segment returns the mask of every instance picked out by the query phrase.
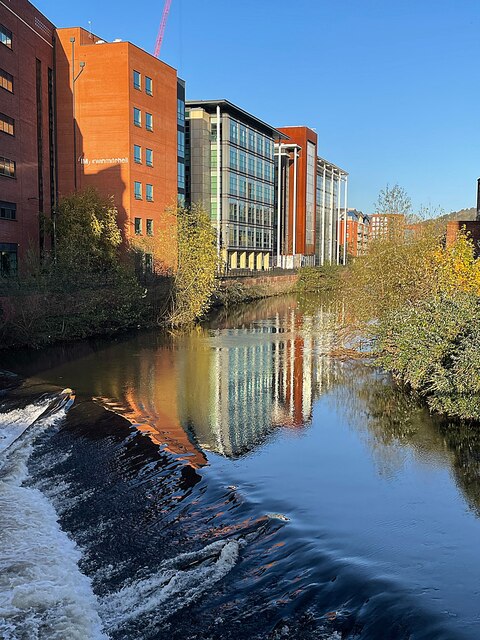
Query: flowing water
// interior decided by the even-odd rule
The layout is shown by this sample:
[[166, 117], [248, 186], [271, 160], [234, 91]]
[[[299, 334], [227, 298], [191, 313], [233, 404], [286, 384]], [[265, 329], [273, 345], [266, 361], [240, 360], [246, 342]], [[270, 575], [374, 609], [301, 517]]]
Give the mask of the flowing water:
[[219, 315], [204, 327], [184, 335], [168, 336], [155, 332], [2, 356], [0, 411], [0, 638], [5, 640], [246, 639], [480, 639], [480, 439], [475, 428], [446, 424], [432, 417], [384, 375], [365, 363], [331, 358], [332, 327], [337, 311], [330, 306], [300, 303], [292, 298], [277, 298]]

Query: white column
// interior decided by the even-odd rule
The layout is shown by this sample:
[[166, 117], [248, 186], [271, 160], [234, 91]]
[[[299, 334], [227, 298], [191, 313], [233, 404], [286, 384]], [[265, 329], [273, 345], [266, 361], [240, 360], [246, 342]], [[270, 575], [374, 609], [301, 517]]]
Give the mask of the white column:
[[217, 167], [216, 171], [217, 191], [217, 255], [220, 260], [221, 242], [221, 185], [220, 187], [221, 179], [221, 168], [220, 164], [221, 160], [221, 126], [220, 121], [221, 115], [219, 106], [218, 104], [216, 109], [217, 123], [217, 142], [216, 146], [217, 154]]
[[282, 156], [282, 146], [283, 146], [280, 142], [278, 145], [278, 174], [277, 209], [277, 267], [281, 266], [280, 265], [280, 240], [281, 218], [281, 174], [282, 164], [281, 160]]
[[343, 261], [343, 265], [346, 265], [347, 245], [346, 233], [347, 225], [347, 220], [348, 198], [348, 175], [345, 175], [345, 186], [344, 195], [345, 217], [345, 223], [344, 221], [345, 227], [344, 248]]
[[296, 225], [297, 203], [297, 158], [298, 152], [296, 148], [294, 150], [294, 177], [293, 200], [293, 236], [292, 251], [294, 257], [296, 253]]
[[341, 175], [338, 171], [337, 186], [337, 226], [336, 224], [337, 231], [336, 254], [336, 264], [338, 265], [340, 262], [340, 235], [341, 213]]
[[325, 216], [326, 194], [326, 166], [324, 163], [323, 170], [322, 198], [322, 204], [321, 227], [321, 265], [324, 266], [325, 256]]
[[329, 246], [329, 263], [332, 264], [333, 258], [333, 249], [334, 237], [333, 233], [334, 217], [334, 171], [332, 166], [331, 169], [331, 191], [330, 212], [329, 233], [330, 231]]

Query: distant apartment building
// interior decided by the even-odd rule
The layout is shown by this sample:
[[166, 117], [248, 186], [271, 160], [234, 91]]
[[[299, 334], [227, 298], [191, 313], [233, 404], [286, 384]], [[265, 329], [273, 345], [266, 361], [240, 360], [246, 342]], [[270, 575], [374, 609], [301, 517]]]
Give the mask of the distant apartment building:
[[323, 158], [318, 157], [316, 165], [316, 237], [315, 252], [317, 265], [336, 264], [343, 262], [346, 255], [345, 238], [340, 239], [340, 227], [342, 216], [347, 208], [348, 173], [344, 170]]
[[347, 254], [354, 257], [365, 255], [368, 245], [368, 241], [370, 233], [370, 220], [369, 216], [353, 208], [347, 209], [346, 224], [346, 238], [344, 237], [345, 229], [345, 209], [341, 210], [340, 231], [340, 246], [344, 245], [346, 239]]
[[292, 126], [290, 127], [279, 127], [279, 131], [287, 137], [277, 144], [275, 151], [276, 156], [275, 171], [276, 180], [275, 189], [276, 198], [275, 205], [277, 219], [276, 242], [277, 262], [279, 266], [291, 268], [315, 264], [316, 208], [316, 181], [317, 135], [313, 130], [305, 126]]
[[389, 214], [375, 213], [370, 216], [370, 240], [383, 239], [387, 239], [405, 234], [405, 226], [406, 224], [405, 215], [401, 214]]
[[217, 247], [224, 269], [268, 269], [272, 264], [275, 230], [274, 203], [275, 170], [274, 165], [274, 143], [284, 137], [278, 130], [226, 100], [186, 101], [186, 123], [187, 145], [186, 181], [187, 203], [201, 203], [209, 213], [217, 234]]
[[[57, 29], [56, 68], [58, 159], [58, 188], [61, 196], [92, 186], [105, 196], [113, 196], [118, 212], [118, 220], [126, 241], [144, 238], [157, 240], [163, 263], [172, 267], [176, 259], [174, 226], [174, 216], [165, 212], [176, 207], [178, 194], [183, 195], [184, 133], [183, 110], [184, 84], [178, 81], [176, 70], [131, 43], [118, 40], [107, 42], [80, 27]], [[151, 264], [152, 256], [147, 253], [146, 260]]]
[[26, 0], [17, 0], [13, 2], [0, 2], [0, 276], [14, 275], [23, 269], [28, 254], [41, 255], [50, 245], [50, 237], [45, 233], [42, 216], [50, 217], [56, 198], [55, 176], [54, 85], [53, 61], [54, 25]]

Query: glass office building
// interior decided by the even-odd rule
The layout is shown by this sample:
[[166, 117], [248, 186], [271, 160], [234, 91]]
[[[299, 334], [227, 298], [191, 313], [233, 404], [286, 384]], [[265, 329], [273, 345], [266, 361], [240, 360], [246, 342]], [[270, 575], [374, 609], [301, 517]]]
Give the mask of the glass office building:
[[189, 204], [200, 203], [208, 210], [217, 233], [217, 246], [223, 270], [248, 268], [260, 270], [270, 268], [272, 262], [274, 218], [274, 142], [285, 136], [274, 128], [225, 100], [213, 101], [186, 101], [186, 139], [188, 150], [186, 160], [186, 176], [187, 200]]

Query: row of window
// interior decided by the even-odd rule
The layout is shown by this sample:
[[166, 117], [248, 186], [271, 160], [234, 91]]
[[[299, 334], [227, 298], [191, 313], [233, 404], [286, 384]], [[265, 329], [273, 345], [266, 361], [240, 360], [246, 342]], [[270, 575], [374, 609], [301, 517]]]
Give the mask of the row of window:
[[[229, 177], [229, 195], [237, 195], [248, 199], [274, 205], [274, 189], [273, 185], [267, 184], [250, 179], [248, 180], [243, 176], [238, 176], [230, 172]], [[216, 187], [216, 182], [212, 181], [212, 194]]]
[[180, 189], [184, 189], [185, 187], [185, 166], [182, 162], [178, 162], [177, 165], [177, 178], [178, 188]]
[[177, 131], [177, 152], [179, 157], [184, 158], [185, 156], [185, 133], [182, 131]]
[[0, 156], [0, 175], [12, 178], [16, 178], [16, 162], [12, 160]]
[[0, 68], [0, 87], [9, 92], [12, 93], [14, 92], [14, 80], [13, 76], [4, 70]]
[[[142, 89], [142, 76], [140, 72], [133, 70], [133, 84], [134, 88], [141, 91]], [[145, 91], [147, 95], [153, 96], [153, 82], [151, 77], [145, 76]]]
[[273, 162], [263, 160], [244, 151], [238, 150], [232, 147], [229, 153], [229, 167], [244, 173], [248, 173], [249, 175], [269, 181], [273, 181]]
[[177, 99], [177, 123], [180, 127], [185, 125], [185, 105], [184, 100], [180, 99]]
[[[142, 183], [135, 180], [134, 185], [134, 195], [135, 199], [140, 200], [144, 199], [143, 198]], [[145, 186], [145, 197], [148, 202], [153, 202], [153, 185], [147, 183]]]
[[251, 151], [253, 151], [270, 159], [273, 159], [273, 155], [274, 147], [273, 140], [255, 130], [251, 129], [231, 118], [230, 117], [229, 137], [229, 141]]
[[229, 248], [237, 247], [241, 248], [264, 249], [271, 249], [272, 237], [272, 232], [270, 229], [252, 228], [250, 227], [246, 228], [233, 226], [229, 226]]
[[[135, 235], [143, 235], [143, 220], [139, 217], [134, 217], [134, 229]], [[150, 236], [154, 236], [153, 219], [146, 219], [146, 235]]]
[[243, 201], [238, 201], [233, 199], [229, 199], [229, 206], [228, 217], [229, 221], [259, 225], [271, 227], [273, 219], [273, 209], [269, 207], [264, 207], [247, 203]]
[[5, 114], [0, 113], [0, 131], [12, 136], [16, 135], [15, 134], [15, 120]]
[[[143, 162], [142, 155], [142, 147], [135, 144], [134, 147], [134, 162], [140, 164]], [[153, 150], [146, 147], [145, 152], [145, 162], [146, 166], [153, 167]]]
[[2, 24], [0, 24], [0, 43], [7, 47], [7, 48], [12, 49], [12, 32], [8, 29]]
[[16, 220], [16, 204], [14, 203], [4, 201], [0, 201], [0, 219], [5, 220]]
[[[134, 118], [133, 116], [134, 125], [138, 127], [142, 127], [142, 111], [138, 108], [134, 107]], [[151, 113], [145, 112], [145, 128], [149, 131], [153, 131], [153, 116]]]

